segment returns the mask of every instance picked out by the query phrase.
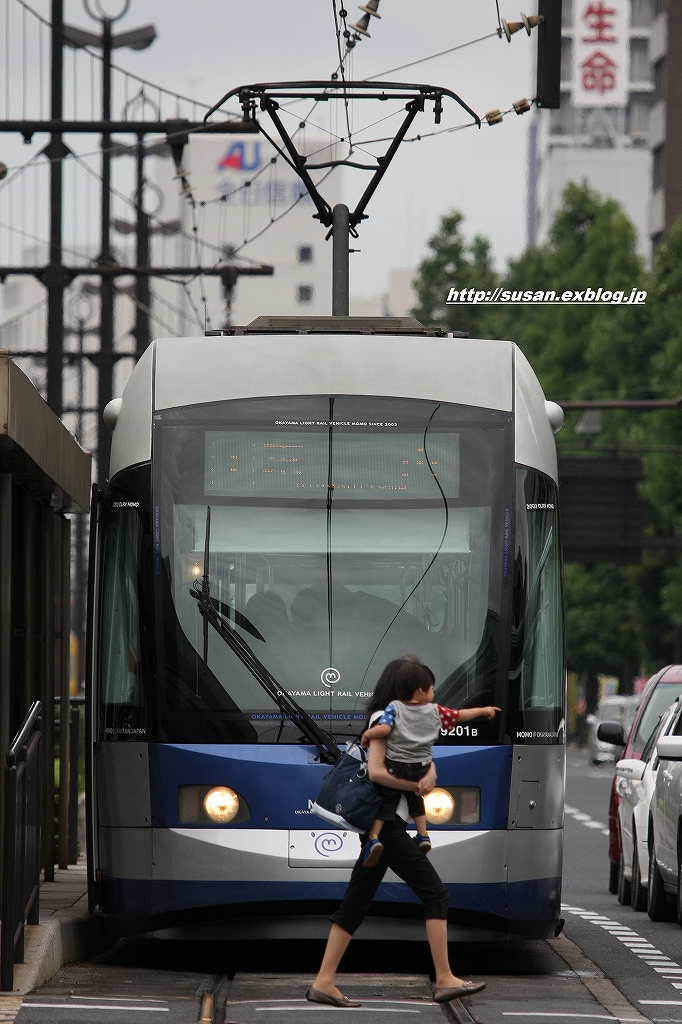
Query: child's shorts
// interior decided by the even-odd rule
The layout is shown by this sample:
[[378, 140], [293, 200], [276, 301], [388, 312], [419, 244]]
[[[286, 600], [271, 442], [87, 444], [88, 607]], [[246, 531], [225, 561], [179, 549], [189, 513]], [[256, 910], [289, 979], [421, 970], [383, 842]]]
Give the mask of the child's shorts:
[[[402, 796], [406, 796], [409, 813], [412, 818], [424, 815], [425, 811], [423, 798], [412, 792], [395, 789], [381, 785], [376, 786], [382, 797], [382, 802], [376, 815], [377, 820], [386, 821], [391, 821], [395, 820], [397, 808]], [[420, 780], [429, 770], [431, 763], [410, 763], [396, 761], [386, 758], [385, 765], [389, 773], [399, 778], [415, 781]]]

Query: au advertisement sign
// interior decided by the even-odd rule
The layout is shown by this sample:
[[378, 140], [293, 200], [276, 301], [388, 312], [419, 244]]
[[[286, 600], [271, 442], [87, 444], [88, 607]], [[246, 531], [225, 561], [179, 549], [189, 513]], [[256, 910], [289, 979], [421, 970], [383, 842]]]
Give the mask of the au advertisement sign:
[[572, 102], [575, 107], [612, 107], [625, 106], [628, 98], [629, 60], [629, 32], [630, 0], [577, 0], [575, 7], [572, 76]]
[[269, 207], [274, 215], [297, 201], [303, 204], [312, 202], [305, 187], [294, 171], [279, 157], [273, 162], [276, 152], [266, 141], [252, 136], [236, 138], [229, 137], [215, 165], [215, 187], [226, 203], [235, 205], [253, 207]]

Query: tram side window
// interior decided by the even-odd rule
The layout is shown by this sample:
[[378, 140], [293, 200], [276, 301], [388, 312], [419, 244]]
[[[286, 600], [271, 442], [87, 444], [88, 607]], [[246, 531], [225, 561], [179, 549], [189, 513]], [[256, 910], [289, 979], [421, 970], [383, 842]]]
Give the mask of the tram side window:
[[100, 699], [103, 716], [103, 738], [107, 740], [146, 739], [144, 724], [144, 707], [145, 703], [138, 586], [138, 562], [144, 531], [136, 510], [127, 508], [108, 512], [104, 525], [101, 602], [100, 663]]
[[[564, 714], [563, 701], [564, 679], [564, 649], [562, 577], [557, 491], [553, 482], [539, 473], [529, 470], [517, 470], [517, 552], [514, 602], [517, 664], [516, 672], [519, 695], [518, 715], [516, 719], [516, 736], [511, 737], [513, 742], [549, 743], [562, 741], [559, 731]], [[512, 676], [515, 667], [512, 656]]]

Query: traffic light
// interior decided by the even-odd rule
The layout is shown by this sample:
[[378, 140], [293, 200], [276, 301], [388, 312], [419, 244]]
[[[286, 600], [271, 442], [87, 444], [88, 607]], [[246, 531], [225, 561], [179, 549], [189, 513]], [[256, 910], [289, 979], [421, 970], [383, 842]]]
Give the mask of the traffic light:
[[562, 0], [539, 0], [538, 7], [539, 22], [538, 26], [537, 83], [536, 87], [537, 107], [555, 109], [560, 108], [561, 46]]

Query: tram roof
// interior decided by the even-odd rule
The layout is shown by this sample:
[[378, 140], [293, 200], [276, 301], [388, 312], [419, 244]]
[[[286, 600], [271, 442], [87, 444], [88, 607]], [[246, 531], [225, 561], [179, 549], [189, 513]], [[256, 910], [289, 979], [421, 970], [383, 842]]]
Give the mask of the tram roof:
[[9, 351], [0, 351], [0, 471], [12, 473], [15, 478], [49, 501], [55, 511], [84, 512], [89, 510], [91, 482], [91, 455], [83, 450], [58, 417], [52, 412], [27, 375], [13, 362]]
[[428, 330], [412, 318], [261, 317], [245, 328], [234, 328], [202, 338], [157, 339], [139, 361], [124, 391], [112, 442], [111, 477], [125, 467], [150, 460], [152, 403], [156, 411], [191, 405], [237, 399], [328, 394], [421, 399], [459, 404], [515, 413], [515, 460], [557, 479], [556, 449], [542, 390], [528, 361], [513, 343], [458, 337]]

